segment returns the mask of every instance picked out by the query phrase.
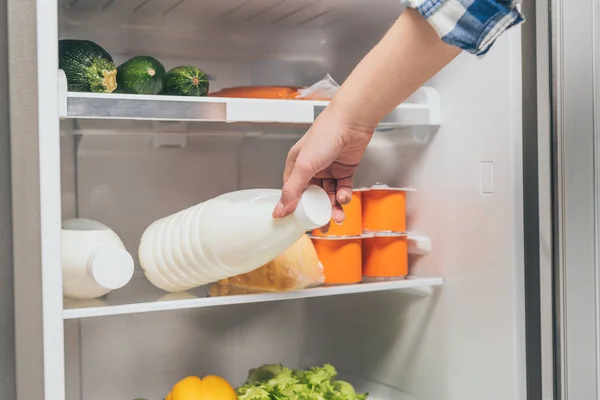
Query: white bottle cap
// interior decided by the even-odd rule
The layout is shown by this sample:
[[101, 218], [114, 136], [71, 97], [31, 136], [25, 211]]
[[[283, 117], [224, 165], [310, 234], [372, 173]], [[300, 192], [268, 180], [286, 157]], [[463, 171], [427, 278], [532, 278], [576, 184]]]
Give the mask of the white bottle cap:
[[89, 263], [89, 271], [93, 279], [101, 286], [107, 289], [112, 290], [118, 289], [126, 285], [132, 278], [134, 271], [134, 262], [131, 256], [125, 249], [114, 246], [109, 246], [96, 251], [90, 258]]
[[321, 187], [314, 185], [310, 185], [302, 195], [295, 211], [293, 215], [301, 227], [306, 230], [311, 230], [322, 227], [330, 221], [332, 213], [332, 205], [328, 195]]

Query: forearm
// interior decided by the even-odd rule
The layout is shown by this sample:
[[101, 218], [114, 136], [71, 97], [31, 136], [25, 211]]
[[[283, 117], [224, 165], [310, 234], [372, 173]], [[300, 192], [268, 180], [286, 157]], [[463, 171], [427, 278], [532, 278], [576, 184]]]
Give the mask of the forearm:
[[460, 53], [460, 49], [446, 44], [440, 39], [432, 27], [414, 9], [407, 9], [382, 39], [364, 58], [346, 80], [333, 100], [331, 107], [340, 111], [354, 126], [373, 127], [386, 115], [401, 103]]

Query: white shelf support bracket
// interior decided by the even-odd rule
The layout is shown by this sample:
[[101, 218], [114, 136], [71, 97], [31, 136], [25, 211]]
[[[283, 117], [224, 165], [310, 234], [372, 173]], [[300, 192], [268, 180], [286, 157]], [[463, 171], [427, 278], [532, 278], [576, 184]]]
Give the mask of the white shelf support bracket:
[[66, 75], [63, 70], [58, 69], [58, 94], [57, 92], [58, 97], [57, 101], [58, 103], [58, 114], [60, 118], [67, 118], [67, 101], [68, 85]]
[[420, 298], [425, 298], [430, 296], [433, 294], [434, 288], [432, 287], [411, 287], [413, 288], [408, 288], [401, 290], [396, 290], [396, 292], [415, 297]]
[[419, 89], [424, 95], [426, 99], [426, 103], [428, 106], [430, 114], [430, 119], [429, 123], [432, 125], [441, 125], [442, 114], [441, 109], [441, 98], [440, 93], [436, 89], [431, 87], [424, 86]]
[[414, 255], [422, 256], [430, 254], [432, 251], [432, 243], [431, 238], [427, 236], [414, 233], [409, 233], [408, 240], [408, 250], [409, 254]]

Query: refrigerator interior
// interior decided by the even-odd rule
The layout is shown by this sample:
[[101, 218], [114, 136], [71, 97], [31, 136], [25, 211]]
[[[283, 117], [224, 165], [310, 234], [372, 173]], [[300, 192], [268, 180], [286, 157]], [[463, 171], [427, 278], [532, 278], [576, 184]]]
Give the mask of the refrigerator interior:
[[[444, 278], [444, 286], [408, 291], [401, 290], [140, 313], [65, 318], [66, 399], [84, 400], [148, 398], [161, 400], [175, 382], [188, 375], [220, 374], [234, 384], [242, 383], [249, 369], [264, 363], [280, 362], [295, 368], [330, 362], [359, 387], [382, 399], [504, 400], [525, 398], [523, 291], [520, 32], [517, 28], [502, 37], [483, 60], [464, 54], [426, 84], [440, 92], [442, 113], [440, 126], [402, 126], [377, 132], [359, 169], [354, 186], [370, 185], [379, 182], [418, 189], [408, 197], [408, 229], [431, 238], [434, 250], [426, 256], [410, 256], [410, 276]], [[59, 0], [59, 37], [94, 40], [112, 54], [117, 65], [133, 55], [153, 55], [168, 68], [183, 64], [196, 65], [210, 76], [211, 91], [235, 85], [310, 85], [329, 73], [339, 84], [402, 11], [399, 0], [319, 0]], [[309, 124], [239, 122], [235, 123], [92, 119], [62, 119], [61, 124], [62, 220], [77, 217], [97, 219], [117, 232], [135, 259], [141, 233], [152, 221], [225, 192], [241, 188], [280, 187], [286, 152], [306, 130]], [[123, 304], [183, 298], [164, 293], [147, 282], [136, 261], [136, 273], [129, 285], [87, 305]]]

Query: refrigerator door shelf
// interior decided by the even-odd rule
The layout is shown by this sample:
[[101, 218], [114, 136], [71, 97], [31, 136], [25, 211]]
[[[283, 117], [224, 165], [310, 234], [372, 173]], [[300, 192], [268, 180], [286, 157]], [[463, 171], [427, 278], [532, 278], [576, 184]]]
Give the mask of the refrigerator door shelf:
[[[59, 71], [58, 79], [59, 93], [59, 116], [63, 119], [113, 119], [168, 121], [230, 122], [265, 123], [311, 124], [327, 105], [328, 101], [251, 99], [235, 98], [168, 96], [68, 92], [66, 78], [63, 71]], [[380, 128], [389, 128], [409, 126], [439, 126], [441, 121], [441, 109], [439, 93], [432, 87], [423, 87], [416, 92], [408, 102], [403, 103], [382, 120]]]

